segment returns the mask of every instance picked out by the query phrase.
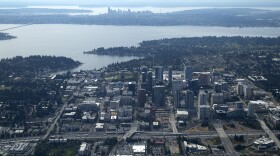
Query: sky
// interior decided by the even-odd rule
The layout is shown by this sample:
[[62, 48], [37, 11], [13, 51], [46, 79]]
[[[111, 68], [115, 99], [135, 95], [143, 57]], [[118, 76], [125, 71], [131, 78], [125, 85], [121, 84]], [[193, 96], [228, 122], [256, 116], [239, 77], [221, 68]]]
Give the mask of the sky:
[[0, 0], [0, 6], [11, 5], [23, 5], [27, 6], [34, 5], [75, 5], [108, 6], [167, 6], [165, 7], [172, 6], [182, 6], [187, 7], [185, 6], [195, 7], [193, 6], [200, 7], [217, 7], [221, 6], [228, 7], [269, 7], [273, 6], [276, 7], [280, 7], [280, 0]]

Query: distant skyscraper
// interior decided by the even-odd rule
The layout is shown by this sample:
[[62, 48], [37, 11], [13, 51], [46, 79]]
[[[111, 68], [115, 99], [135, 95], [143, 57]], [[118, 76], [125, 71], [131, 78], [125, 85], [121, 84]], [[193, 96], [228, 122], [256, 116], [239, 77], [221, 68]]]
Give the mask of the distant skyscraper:
[[199, 89], [199, 83], [198, 79], [194, 79], [190, 81], [189, 80], [188, 87], [189, 89], [195, 93], [198, 93]]
[[224, 102], [224, 97], [223, 93], [213, 93], [211, 97], [211, 102], [212, 106], [214, 104], [223, 104]]
[[226, 82], [222, 82], [222, 90], [224, 91], [228, 91], [228, 83]]
[[252, 87], [249, 86], [245, 86], [244, 89], [244, 95], [245, 99], [251, 99], [252, 97], [253, 92]]
[[250, 101], [248, 105], [248, 109], [247, 116], [252, 117], [254, 113], [254, 108], [256, 103]]
[[148, 70], [147, 66], [142, 66], [141, 68], [141, 72], [143, 72], [147, 74]]
[[147, 79], [147, 73], [143, 72], [141, 74], [141, 79], [142, 83], [145, 83]]
[[107, 13], [110, 14], [111, 12], [111, 8], [109, 6], [107, 9]]
[[243, 84], [239, 83], [238, 83], [237, 88], [236, 92], [237, 90], [237, 95], [242, 96], [244, 95], [244, 88]]
[[202, 121], [204, 121], [210, 119], [211, 115], [211, 110], [210, 112], [211, 109], [209, 105], [200, 105], [202, 106], [198, 106], [198, 113], [197, 111], [198, 115], [198, 118]]
[[192, 77], [193, 71], [192, 67], [188, 66], [185, 66], [184, 71], [184, 79], [187, 80], [192, 80]]
[[222, 84], [219, 82], [215, 82], [214, 85], [214, 89], [216, 93], [221, 93], [223, 89]]
[[136, 82], [129, 82], [128, 87], [128, 91], [131, 91], [133, 95], [135, 95], [136, 89]]
[[163, 80], [163, 67], [161, 66], [156, 66], [155, 69], [155, 78], [156, 82], [162, 82]]
[[205, 93], [205, 91], [200, 91], [198, 97], [198, 106], [205, 105], [207, 105], [208, 101], [207, 102], [208, 98], [208, 93]]
[[210, 84], [210, 73], [204, 72], [206, 73], [201, 73], [198, 78], [199, 82], [199, 83], [201, 86], [205, 86]]
[[192, 91], [188, 90], [187, 89], [185, 97], [185, 101], [186, 109], [194, 109], [194, 93]]
[[181, 96], [181, 92], [180, 91], [175, 91], [173, 94], [173, 98], [175, 108], [176, 107], [180, 107]]
[[164, 106], [165, 102], [165, 86], [154, 86], [153, 89], [153, 99], [152, 99], [155, 106], [160, 107], [160, 106]]
[[144, 89], [139, 89], [138, 92], [138, 100], [139, 106], [144, 106], [146, 102], [146, 90]]
[[168, 69], [168, 83], [169, 85], [172, 84], [172, 74], [173, 70], [172, 72], [172, 66], [169, 66]]
[[153, 74], [150, 70], [147, 75], [147, 91], [151, 93], [152, 92], [153, 84]]

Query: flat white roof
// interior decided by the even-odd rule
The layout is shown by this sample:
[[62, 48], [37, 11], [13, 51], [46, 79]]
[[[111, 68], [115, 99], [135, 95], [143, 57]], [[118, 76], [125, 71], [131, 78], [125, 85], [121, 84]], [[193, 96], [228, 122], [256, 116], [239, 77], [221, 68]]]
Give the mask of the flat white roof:
[[256, 100], [258, 101], [250, 101], [249, 103], [261, 105], [259, 104], [263, 105], [266, 105], [267, 103], [261, 100]]
[[254, 144], [259, 145], [263, 145], [273, 143], [275, 142], [271, 139], [265, 137], [261, 137], [263, 138], [260, 138], [255, 141], [254, 140]]
[[204, 146], [203, 146], [196, 144], [189, 143], [186, 141], [184, 141], [184, 146], [192, 149], [196, 149], [200, 151], [205, 151], [208, 149]]
[[96, 128], [104, 128], [104, 123], [96, 123], [95, 129]]
[[85, 142], [83, 142], [80, 146], [79, 152], [80, 151], [81, 152], [85, 151], [87, 147], [87, 143]]
[[159, 122], [153, 122], [153, 125], [159, 125]]
[[72, 116], [76, 114], [76, 112], [69, 112], [71, 113], [66, 113], [63, 115], [68, 116]]
[[134, 153], [145, 153], [146, 149], [146, 146], [144, 145], [134, 145], [132, 146], [133, 152]]
[[184, 110], [177, 110], [176, 114], [179, 115], [188, 115], [189, 114], [188, 111]]

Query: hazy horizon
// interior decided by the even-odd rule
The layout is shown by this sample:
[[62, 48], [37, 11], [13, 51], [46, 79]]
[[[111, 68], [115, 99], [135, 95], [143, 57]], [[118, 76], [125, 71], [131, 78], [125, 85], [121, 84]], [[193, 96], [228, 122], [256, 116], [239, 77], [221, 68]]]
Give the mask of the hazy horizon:
[[145, 6], [164, 7], [200, 7], [280, 7], [280, 2], [276, 2], [275, 0], [258, 0], [257, 2], [254, 0], [245, 0], [247, 1], [241, 0], [101, 0], [103, 1], [97, 0], [1, 0], [0, 5], [1, 6], [20, 6], [43, 5], [78, 5], [87, 6], [85, 5], [94, 6], [125, 6], [130, 7], [128, 6], [134, 7], [136, 6], [141, 7]]

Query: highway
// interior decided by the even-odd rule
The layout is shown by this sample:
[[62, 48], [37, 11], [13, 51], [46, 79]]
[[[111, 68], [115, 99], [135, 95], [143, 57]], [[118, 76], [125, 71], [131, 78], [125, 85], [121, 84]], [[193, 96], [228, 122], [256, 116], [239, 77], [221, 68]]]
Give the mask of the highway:
[[[218, 135], [216, 131], [205, 131], [187, 132], [189, 133], [182, 132], [178, 132], [176, 133], [172, 132], [152, 131], [138, 131], [133, 128], [134, 129], [129, 131], [130, 134], [128, 136], [127, 132], [72, 132], [61, 134], [62, 137], [65, 138], [73, 140], [94, 139], [98, 139], [102, 140], [108, 138], [116, 137], [121, 140], [122, 139], [130, 137], [148, 139], [152, 137], [172, 137], [185, 136], [191, 138], [195, 138], [218, 137]], [[236, 134], [240, 135], [249, 136], [258, 136], [263, 135], [266, 133], [262, 130], [252, 130], [248, 132], [240, 131], [226, 131], [226, 134], [231, 137], [235, 136]], [[43, 136], [26, 137], [22, 137], [5, 139], [1, 139], [0, 142], [18, 141], [25, 140], [40, 140], [44, 139], [47, 135], [41, 135]], [[270, 131], [274, 134], [280, 134], [280, 132], [278, 131]]]
[[178, 132], [176, 125], [175, 115], [174, 114], [173, 109], [170, 109], [170, 119], [169, 119], [171, 124], [172, 130], [175, 134], [176, 133]]
[[[124, 132], [116, 132], [118, 133], [112, 132], [72, 132], [61, 134], [62, 137], [71, 140], [104, 140], [108, 138], [110, 138], [117, 137], [120, 142], [125, 138], [128, 138], [129, 136], [133, 138], [150, 139], [153, 137], [170, 138], [175, 139], [179, 136], [184, 136], [190, 138], [204, 138], [219, 137], [219, 136], [216, 131], [199, 131], [188, 133], [181, 133], [179, 132], [175, 133], [171, 132], [151, 131], [135, 131], [135, 129], [130, 131], [131, 133], [129, 135]], [[234, 137], [237, 133], [238, 135], [251, 136], [258, 137], [258, 136], [266, 134], [263, 130], [253, 130], [248, 132], [240, 131], [228, 131], [224, 132], [230, 137]], [[46, 139], [47, 135], [42, 135], [44, 136], [23, 137], [5, 139], [1, 139], [0, 141], [1, 143], [19, 141], [32, 141], [36, 142], [43, 139]], [[273, 140], [279, 140], [275, 137], [274, 139], [273, 139], [271, 134], [280, 134], [280, 132], [278, 131], [269, 131], [271, 132], [270, 136]], [[279, 141], [277, 142], [278, 141], [274, 142], [278, 145], [279, 145]], [[268, 131], [267, 129], [264, 131]]]
[[126, 138], [130, 138], [137, 130], [138, 128], [137, 124], [138, 125], [135, 121], [131, 126], [130, 130], [126, 133], [125, 132], [125, 136], [124, 134], [122, 138], [124, 141]]
[[[136, 138], [149, 139], [153, 137], [158, 137], [175, 138], [179, 136], [184, 136], [190, 138], [203, 138], [218, 137], [219, 135], [214, 131], [207, 132], [203, 132], [199, 133], [200, 132], [192, 133], [182, 133], [162, 132], [146, 132], [136, 131], [133, 136], [133, 138]], [[116, 137], [121, 141], [124, 135], [123, 133], [114, 134], [116, 133], [105, 133], [99, 132], [97, 133], [87, 133], [89, 134], [83, 133], [84, 134], [78, 133], [70, 133], [62, 134], [61, 136], [68, 139], [73, 140], [95, 139], [102, 140], [109, 138]], [[266, 134], [262, 131], [254, 131], [249, 133], [241, 132], [240, 133], [234, 132], [227, 133], [227, 135], [232, 137], [236, 135], [236, 134], [240, 135], [249, 136], [258, 136]]]
[[[219, 136], [216, 131], [193, 132], [189, 133], [184, 133], [176, 132], [178, 133], [168, 132], [162, 132], [156, 131], [152, 132], [146, 131], [135, 131], [135, 132], [130, 135], [130, 136], [134, 138], [149, 139], [153, 137], [164, 138], [170, 138], [175, 139], [179, 136], [184, 136], [190, 138], [206, 138], [217, 137]], [[71, 140], [104, 140], [108, 138], [112, 138], [115, 137], [122, 141], [123, 138], [127, 138], [129, 135], [125, 135], [125, 132], [117, 132], [119, 133], [111, 132], [69, 132], [71, 133], [67, 133], [61, 134], [62, 137]], [[260, 130], [254, 130], [249, 132], [235, 131], [228, 131], [226, 132], [228, 136], [233, 137], [237, 134], [239, 135], [250, 136], [258, 136], [263, 135], [266, 133], [264, 131]], [[33, 141], [35, 142], [43, 139], [46, 135], [42, 136], [27, 137], [17, 138], [1, 139], [0, 142], [4, 142], [23, 141]], [[277, 134], [280, 134], [280, 132], [278, 131], [273, 131]]]
[[74, 97], [72, 96], [64, 103], [59, 112], [56, 116], [53, 122], [48, 129], [45, 135], [43, 137], [42, 135], [42, 140], [48, 139], [47, 138], [51, 132], [54, 128], [57, 123], [57, 122], [61, 116], [64, 110], [67, 106], [68, 102]]
[[233, 156], [237, 156], [239, 155], [235, 150], [233, 146], [231, 141], [230, 140], [228, 136], [224, 130], [222, 125], [219, 121], [215, 122], [214, 120], [213, 125], [214, 127], [217, 132], [219, 137], [220, 137], [222, 144], [225, 148], [226, 151], [228, 155]]
[[[175, 133], [171, 132], [151, 131], [153, 132], [147, 131], [135, 131], [131, 136], [131, 137], [136, 138], [148, 139], [152, 137], [173, 137], [175, 138], [179, 136], [185, 136], [191, 138], [196, 138], [217, 137], [219, 136], [216, 131], [195, 132], [189, 133], [181, 133], [179, 132]], [[104, 132], [89, 132], [91, 133], [83, 132], [73, 132], [69, 133], [66, 133], [61, 135], [62, 137], [73, 140], [78, 139], [76, 140], [89, 139], [104, 139], [114, 137], [120, 138], [118, 139], [121, 140], [128, 137], [129, 136], [124, 133]], [[260, 130], [256, 130], [248, 132], [236, 131], [232, 131], [226, 132], [228, 136], [234, 137], [237, 133], [239, 135], [250, 136], [258, 136], [263, 135], [266, 133], [264, 131]]]

